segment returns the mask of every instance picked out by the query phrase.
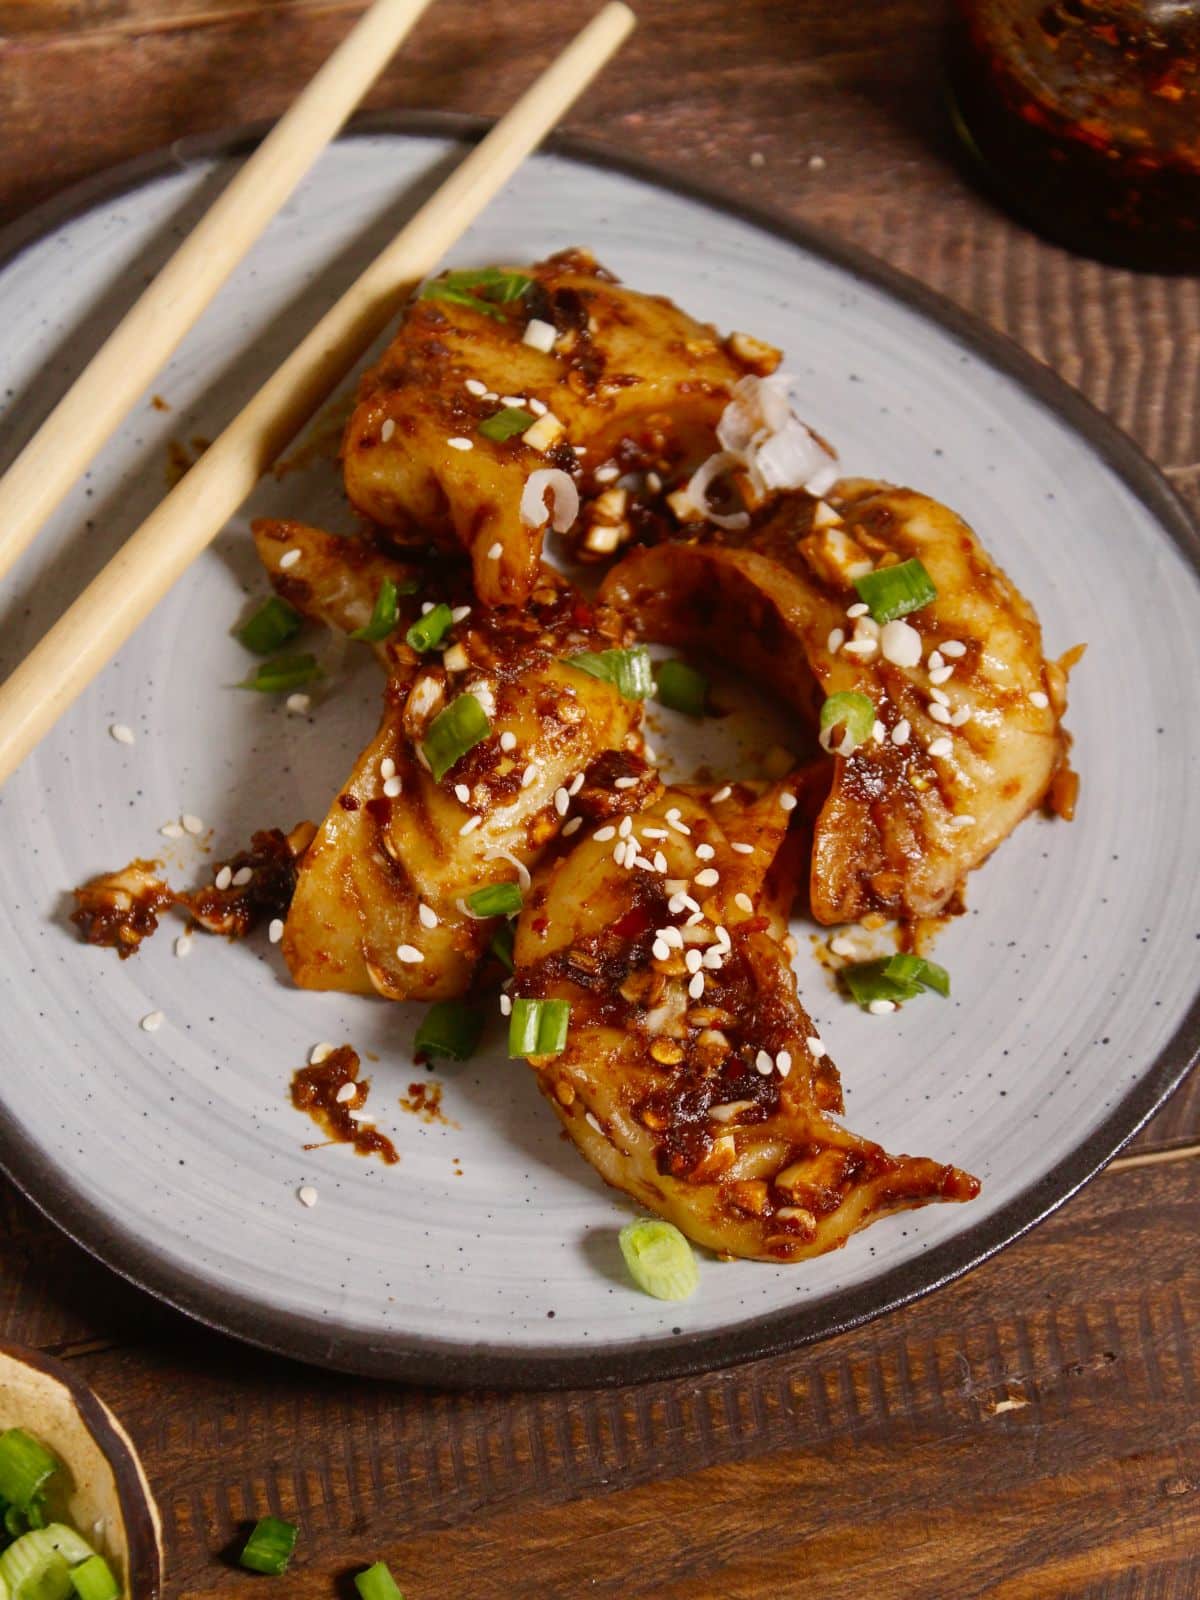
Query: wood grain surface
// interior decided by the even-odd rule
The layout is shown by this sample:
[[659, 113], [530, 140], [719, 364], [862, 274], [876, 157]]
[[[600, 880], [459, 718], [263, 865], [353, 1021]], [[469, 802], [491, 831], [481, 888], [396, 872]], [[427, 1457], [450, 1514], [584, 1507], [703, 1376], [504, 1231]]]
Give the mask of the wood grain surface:
[[[356, 1567], [385, 1556], [410, 1600], [557, 1600], [578, 1595], [669, 1600], [856, 1600], [993, 1596], [1003, 1600], [1193, 1600], [1200, 1592], [1200, 1266], [1200, 1078], [1194, 1077], [1117, 1162], [1047, 1223], [963, 1280], [894, 1315], [814, 1349], [702, 1378], [599, 1393], [446, 1395], [323, 1375], [237, 1346], [177, 1317], [92, 1262], [0, 1180], [0, 1336], [71, 1358], [119, 1413], [140, 1447], [165, 1515], [170, 1596], [350, 1596]], [[961, 172], [943, 114], [940, 86], [941, 5], [924, 0], [640, 0], [640, 33], [567, 125], [614, 147], [692, 171], [857, 241], [1009, 333], [1128, 429], [1200, 510], [1200, 281], [1135, 275], [1071, 258], [999, 214]], [[0, 0], [0, 214], [13, 216], [79, 177], [178, 137], [277, 114], [362, 8], [339, 0]], [[592, 9], [562, 0], [439, 0], [369, 103], [499, 113]], [[269, 1510], [303, 1523], [300, 1557], [281, 1584], [239, 1575], [226, 1554], [245, 1521]]]

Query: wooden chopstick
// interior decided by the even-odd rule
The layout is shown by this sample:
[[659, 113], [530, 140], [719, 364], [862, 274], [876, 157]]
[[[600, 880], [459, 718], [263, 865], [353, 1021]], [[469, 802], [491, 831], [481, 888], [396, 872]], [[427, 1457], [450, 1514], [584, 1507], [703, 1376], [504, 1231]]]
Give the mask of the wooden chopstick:
[[622, 0], [610, 0], [334, 305], [0, 687], [0, 783], [4, 782], [243, 503], [261, 476], [398, 311], [412, 289], [440, 260], [617, 50], [637, 21]]
[[0, 580], [11, 569], [38, 531], [142, 393], [385, 66], [431, 0], [376, 0], [250, 157], [99, 350], [0, 481]]

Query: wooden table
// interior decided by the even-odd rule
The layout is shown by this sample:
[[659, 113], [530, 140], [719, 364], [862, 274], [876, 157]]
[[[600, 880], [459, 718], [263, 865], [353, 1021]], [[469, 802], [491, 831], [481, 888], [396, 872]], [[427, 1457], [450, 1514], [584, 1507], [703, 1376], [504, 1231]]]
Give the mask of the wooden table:
[[[271, 1509], [303, 1522], [303, 1558], [278, 1591], [291, 1599], [351, 1593], [346, 1573], [382, 1554], [412, 1600], [559, 1600], [580, 1594], [738, 1600], [997, 1596], [1007, 1600], [1180, 1600], [1200, 1594], [1199, 1268], [1200, 1077], [1194, 1077], [1121, 1158], [1049, 1222], [953, 1287], [848, 1336], [749, 1368], [621, 1392], [507, 1396], [428, 1393], [328, 1376], [254, 1353], [185, 1322], [91, 1262], [0, 1181], [0, 1335], [70, 1358], [120, 1413], [141, 1448], [164, 1515], [172, 1597], [259, 1593], [220, 1557], [244, 1519]], [[616, 148], [682, 166], [855, 240], [1007, 331], [1127, 428], [1200, 509], [1200, 282], [1135, 276], [1071, 258], [1031, 237], [973, 192], [958, 169], [939, 100], [939, 4], [924, 0], [640, 0], [642, 30], [569, 123]], [[358, 12], [358, 0], [0, 0], [0, 208], [14, 214], [89, 172], [184, 135], [277, 114]], [[441, 0], [371, 103], [500, 112], [591, 8], [536, 0]]]

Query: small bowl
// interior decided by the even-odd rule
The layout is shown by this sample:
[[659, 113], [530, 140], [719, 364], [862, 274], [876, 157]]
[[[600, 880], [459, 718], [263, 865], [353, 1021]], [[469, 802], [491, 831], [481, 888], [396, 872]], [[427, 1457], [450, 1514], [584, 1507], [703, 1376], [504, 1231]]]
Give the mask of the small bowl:
[[133, 1444], [112, 1411], [66, 1365], [36, 1352], [0, 1343], [0, 1432], [15, 1426], [22, 1427], [53, 1451], [62, 1464], [51, 1503], [56, 1514], [68, 1521], [106, 1557], [123, 1587], [123, 1600], [160, 1600], [163, 1564], [160, 1517], [153, 1495]]

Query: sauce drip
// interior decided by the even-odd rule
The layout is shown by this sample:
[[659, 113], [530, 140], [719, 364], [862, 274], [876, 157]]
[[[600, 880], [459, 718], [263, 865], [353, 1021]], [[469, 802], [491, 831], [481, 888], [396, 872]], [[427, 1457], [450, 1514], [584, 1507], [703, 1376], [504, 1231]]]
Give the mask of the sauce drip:
[[[386, 1164], [395, 1164], [400, 1158], [391, 1140], [376, 1129], [357, 1121], [350, 1113], [364, 1108], [369, 1092], [370, 1080], [359, 1080], [360, 1057], [351, 1046], [343, 1044], [318, 1063], [309, 1065], [294, 1073], [291, 1085], [291, 1101], [296, 1108], [306, 1112], [327, 1136], [329, 1142], [351, 1144], [359, 1155], [378, 1155]], [[354, 1097], [338, 1100], [338, 1092], [348, 1083], [355, 1087]], [[306, 1150], [318, 1147], [306, 1144]]]

